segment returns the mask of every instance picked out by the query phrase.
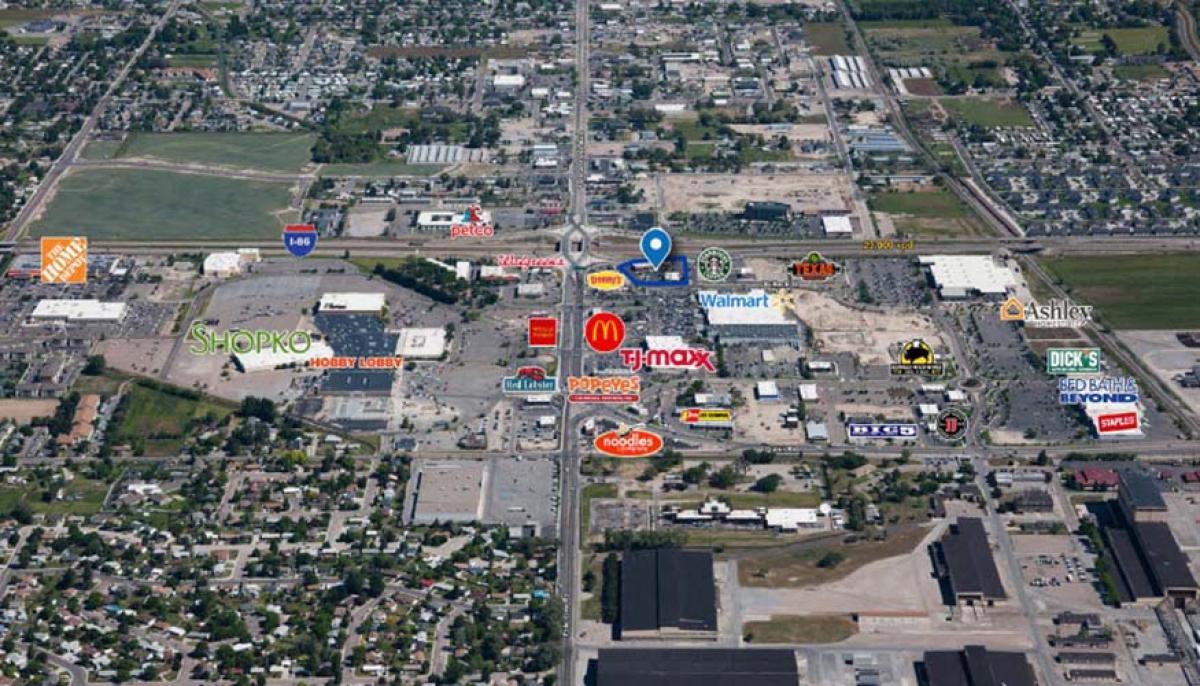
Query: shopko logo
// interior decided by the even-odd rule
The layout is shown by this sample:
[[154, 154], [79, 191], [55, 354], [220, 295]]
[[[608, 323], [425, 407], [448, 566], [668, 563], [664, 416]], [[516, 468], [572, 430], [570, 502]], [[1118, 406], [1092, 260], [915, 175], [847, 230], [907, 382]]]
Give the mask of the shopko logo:
[[663, 439], [656, 434], [642, 429], [634, 428], [623, 433], [616, 430], [606, 432], [597, 436], [594, 442], [594, 446], [597, 451], [608, 456], [623, 458], [636, 458], [650, 456], [660, 451], [664, 445]]
[[290, 354], [307, 352], [312, 347], [312, 335], [307, 331], [229, 330], [220, 333], [208, 330], [203, 322], [195, 322], [190, 329], [188, 336], [193, 342], [188, 351], [195, 355], [209, 355], [221, 353], [234, 354], [261, 353], [265, 351]]
[[484, 219], [483, 212], [479, 206], [470, 206], [463, 213], [459, 221], [450, 225], [450, 236], [451, 240], [461, 237], [490, 237], [494, 235], [494, 225]]

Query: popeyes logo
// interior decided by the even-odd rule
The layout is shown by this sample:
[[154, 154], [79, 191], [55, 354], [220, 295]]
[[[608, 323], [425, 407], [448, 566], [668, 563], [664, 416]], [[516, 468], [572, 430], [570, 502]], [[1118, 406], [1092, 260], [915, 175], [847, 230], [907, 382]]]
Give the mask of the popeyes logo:
[[568, 401], [574, 403], [612, 403], [637, 402], [640, 397], [640, 376], [569, 376], [567, 380]]
[[597, 436], [594, 442], [595, 449], [602, 454], [619, 458], [635, 458], [646, 457], [658, 453], [664, 446], [664, 440], [658, 435], [640, 428], [634, 428], [623, 432], [618, 430], [609, 431]]

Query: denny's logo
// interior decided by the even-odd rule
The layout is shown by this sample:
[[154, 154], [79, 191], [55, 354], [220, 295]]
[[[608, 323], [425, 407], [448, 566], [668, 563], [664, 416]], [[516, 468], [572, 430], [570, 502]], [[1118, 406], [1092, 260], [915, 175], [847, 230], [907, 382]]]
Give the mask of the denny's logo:
[[656, 434], [639, 428], [634, 428], [623, 432], [618, 430], [608, 431], [597, 436], [594, 442], [594, 446], [597, 451], [608, 456], [622, 458], [633, 458], [646, 457], [657, 453], [664, 447], [664, 440]]
[[591, 273], [587, 275], [587, 285], [595, 290], [606, 291], [611, 291], [620, 289], [626, 285], [626, 277], [621, 272], [610, 270]]
[[40, 276], [43, 283], [77, 284], [87, 283], [87, 237], [42, 237], [41, 242]]

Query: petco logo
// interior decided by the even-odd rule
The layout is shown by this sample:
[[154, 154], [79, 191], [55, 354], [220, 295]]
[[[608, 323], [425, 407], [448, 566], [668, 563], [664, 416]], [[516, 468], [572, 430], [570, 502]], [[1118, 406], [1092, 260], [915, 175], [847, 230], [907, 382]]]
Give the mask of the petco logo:
[[624, 365], [636, 372], [643, 367], [663, 368], [703, 369], [709, 372], [717, 372], [711, 360], [712, 351], [692, 348], [662, 349], [653, 349], [645, 351], [637, 348], [624, 348], [619, 351]]
[[494, 233], [494, 225], [485, 219], [484, 214], [479, 206], [470, 206], [463, 213], [459, 221], [450, 225], [450, 236], [451, 240], [461, 237], [492, 237]]

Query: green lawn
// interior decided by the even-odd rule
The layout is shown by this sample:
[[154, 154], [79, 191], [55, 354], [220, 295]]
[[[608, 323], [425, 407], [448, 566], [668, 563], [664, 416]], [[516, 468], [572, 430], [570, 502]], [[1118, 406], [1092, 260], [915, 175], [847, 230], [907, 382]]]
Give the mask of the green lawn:
[[1170, 74], [1165, 68], [1158, 64], [1124, 64], [1113, 67], [1114, 74], [1117, 78], [1129, 80], [1144, 81], [1167, 78]]
[[348, 134], [356, 134], [399, 127], [408, 127], [419, 121], [419, 110], [412, 108], [399, 108], [380, 105], [366, 111], [342, 115], [337, 124], [338, 132]]
[[199, 54], [185, 54], [173, 55], [167, 59], [169, 67], [181, 67], [208, 68], [217, 66], [218, 58], [216, 54], [206, 53]]
[[841, 22], [830, 22], [828, 23], [813, 23], [805, 24], [803, 28], [807, 42], [812, 46], [813, 53], [817, 55], [851, 55], [855, 53], [846, 42], [845, 30]]
[[846, 639], [858, 632], [857, 624], [847, 616], [841, 615], [772, 615], [770, 621], [758, 621], [746, 622], [743, 627], [743, 635], [746, 641], [752, 643], [821, 644], [836, 643]]
[[980, 98], [943, 98], [939, 103], [958, 119], [966, 123], [986, 127], [1032, 127], [1034, 123], [1027, 110], [1017, 101]]
[[119, 152], [119, 157], [144, 157], [179, 163], [196, 163], [244, 169], [285, 172], [298, 172], [310, 159], [315, 136], [307, 133], [139, 133], [131, 136]]
[[150, 170], [106, 169], [81, 169], [73, 172], [61, 180], [55, 195], [43, 216], [31, 229], [32, 236], [57, 235], [85, 235], [97, 240], [144, 239], [242, 239], [278, 237], [282, 226], [297, 219], [295, 211], [289, 210], [290, 192], [287, 184]]
[[1103, 52], [1101, 39], [1102, 35], [1108, 35], [1116, 46], [1121, 55], [1143, 55], [1156, 53], [1160, 44], [1170, 47], [1169, 30], [1161, 25], [1150, 27], [1114, 28], [1099, 30], [1085, 30], [1075, 40], [1075, 44], [1087, 50], [1094, 52]]
[[1200, 255], [1191, 254], [1161, 255], [1086, 256], [1045, 259], [1042, 263], [1064, 286], [1073, 298], [1083, 304], [1095, 305], [1104, 322], [1115, 329], [1200, 329], [1200, 282]]
[[90, 140], [83, 149], [82, 155], [85, 159], [92, 160], [108, 160], [113, 158], [118, 152], [122, 144], [121, 140]]
[[63, 487], [63, 497], [49, 502], [43, 502], [40, 490], [29, 488], [0, 488], [0, 511], [8, 512], [20, 502], [24, 502], [32, 512], [50, 515], [73, 515], [88, 516], [96, 514], [101, 508], [109, 486], [105, 482], [76, 477]]
[[888, 192], [872, 193], [869, 198], [869, 206], [874, 211], [891, 214], [896, 228], [904, 234], [929, 236], [980, 235], [988, 233], [987, 228], [970, 208], [949, 191], [937, 189], [925, 192]]
[[117, 445], [144, 440], [146, 445], [146, 453], [150, 455], [168, 455], [178, 451], [194, 422], [204, 419], [210, 414], [218, 419], [223, 418], [231, 412], [231, 408], [208, 400], [193, 400], [135, 383], [128, 388], [129, 399], [120, 421], [112, 432], [112, 442]]
[[320, 170], [320, 176], [376, 176], [380, 177], [395, 176], [433, 176], [442, 171], [445, 167], [440, 165], [411, 165], [401, 160], [388, 160], [373, 163], [353, 164], [327, 164], [322, 166]]

